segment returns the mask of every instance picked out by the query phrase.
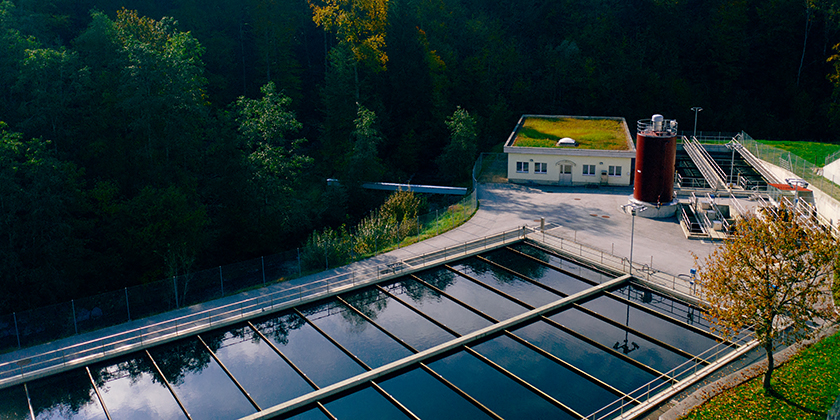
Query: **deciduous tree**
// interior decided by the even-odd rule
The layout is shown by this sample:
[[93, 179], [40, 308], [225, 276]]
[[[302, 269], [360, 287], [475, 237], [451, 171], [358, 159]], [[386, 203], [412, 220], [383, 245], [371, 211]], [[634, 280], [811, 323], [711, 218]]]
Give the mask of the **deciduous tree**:
[[727, 336], [732, 336], [745, 327], [754, 327], [756, 338], [767, 354], [768, 365], [763, 384], [765, 390], [772, 390], [771, 378], [774, 368], [773, 352], [775, 344], [800, 337], [808, 331], [808, 323], [818, 318], [831, 319], [836, 316], [831, 295], [832, 270], [838, 255], [837, 240], [824, 230], [802, 222], [802, 216], [796, 214], [789, 208], [782, 207], [773, 212], [768, 210], [740, 221], [734, 236], [711, 254], [700, 267], [698, 283], [701, 294], [709, 303], [708, 316], [718, 330]]
[[282, 231], [295, 230], [292, 226], [296, 223], [300, 226], [306, 212], [298, 200], [301, 194], [298, 187], [303, 169], [311, 163], [312, 159], [301, 152], [301, 147], [307, 140], [293, 137], [301, 128], [301, 124], [297, 121], [293, 112], [289, 110], [291, 99], [281, 93], [276, 92], [274, 83], [270, 82], [261, 88], [264, 97], [256, 99], [239, 98], [236, 104], [238, 114], [239, 130], [244, 139], [243, 147], [251, 174], [250, 185], [258, 199], [258, 213], [256, 229], [261, 235], [277, 237]]
[[450, 131], [450, 141], [437, 161], [442, 176], [449, 181], [454, 181], [461, 180], [467, 177], [475, 159], [477, 148], [477, 129], [475, 119], [464, 109], [459, 106], [447, 120], [446, 123]]

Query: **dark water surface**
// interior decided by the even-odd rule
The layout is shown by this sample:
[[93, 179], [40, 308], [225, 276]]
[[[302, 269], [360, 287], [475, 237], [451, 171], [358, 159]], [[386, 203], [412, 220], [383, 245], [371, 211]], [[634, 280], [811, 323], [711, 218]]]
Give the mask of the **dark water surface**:
[[[257, 411], [222, 368], [223, 364], [263, 410], [315, 390], [271, 345], [273, 345], [321, 389], [365, 372], [365, 368], [319, 332], [318, 328], [372, 370], [414, 354], [398, 340], [420, 352], [492, 325], [492, 321], [459, 304], [456, 299], [500, 322], [586, 289], [612, 278], [523, 243], [512, 246], [451, 263], [451, 270], [441, 266], [416, 273], [418, 278], [452, 296], [448, 297], [408, 275], [382, 285], [393, 297], [373, 285], [253, 320], [254, 328], [242, 323], [199, 334], [209, 349], [195, 335], [148, 350], [194, 419], [236, 419]], [[698, 309], [638, 286], [623, 286], [611, 292], [651, 310], [640, 309], [601, 293], [580, 305], [612, 321], [607, 322], [573, 305], [549, 315], [549, 319], [607, 348], [601, 348], [540, 319], [508, 329], [516, 337], [500, 334], [476, 341], [468, 346], [502, 369], [541, 390], [549, 398], [536, 394], [462, 346], [430, 360], [428, 367], [505, 419], [570, 419], [575, 417], [551, 402], [551, 398], [585, 417], [614, 403], [625, 394], [640, 397], [650, 388], [664, 381], [635, 362], [665, 373], [684, 363], [691, 369], [695, 362], [670, 346], [697, 356], [717, 344], [714, 339], [657, 315], [663, 314], [707, 331], [710, 325]], [[182, 419], [186, 417], [145, 352], [140, 352], [89, 365], [96, 389], [82, 368], [27, 383], [36, 419], [105, 419], [105, 413], [94, 391], [98, 389], [113, 419]], [[489, 416], [415, 363], [403, 372], [378, 379], [377, 383], [411, 412], [425, 419], [483, 419]], [[408, 417], [369, 383], [352, 392], [324, 399], [324, 406], [339, 419], [402, 419]], [[0, 390], [0, 419], [29, 420], [29, 410], [23, 384]], [[313, 408], [288, 418], [311, 420], [328, 418], [320, 409]], [[518, 341], [517, 337], [544, 350], [562, 363]], [[605, 385], [563, 365], [563, 361], [602, 381]], [[525, 303], [520, 305], [485, 285]], [[637, 334], [613, 324], [617, 323], [636, 330]]]
[[[149, 350], [151, 354], [190, 414], [194, 419], [215, 418], [236, 418], [255, 413], [255, 409], [198, 340], [195, 336]], [[218, 348], [217, 343], [209, 342], [210, 348]]]
[[346, 420], [395, 419], [407, 419], [408, 417], [392, 404], [383, 396], [378, 392], [372, 388], [368, 387], [349, 395], [339, 399], [325, 404], [327, 410], [339, 419]]
[[491, 367], [474, 356], [463, 351], [430, 364], [431, 368], [502, 417], [509, 420], [518, 419], [528, 420], [539, 419], [570, 419], [574, 418]]
[[110, 414], [113, 419], [186, 419], [185, 415], [168, 389], [160, 378], [145, 353], [134, 353], [118, 360], [91, 366], [91, 372], [98, 387], [103, 400]]

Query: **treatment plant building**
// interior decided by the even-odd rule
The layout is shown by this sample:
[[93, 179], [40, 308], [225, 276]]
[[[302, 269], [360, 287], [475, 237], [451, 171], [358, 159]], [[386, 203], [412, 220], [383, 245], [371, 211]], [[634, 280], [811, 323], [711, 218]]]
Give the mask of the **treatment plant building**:
[[510, 182], [549, 185], [578, 185], [591, 184], [629, 186], [632, 181], [634, 159], [636, 155], [635, 147], [625, 120], [619, 117], [547, 116], [543, 115], [523, 115], [504, 146], [504, 151], [508, 156], [507, 176]]

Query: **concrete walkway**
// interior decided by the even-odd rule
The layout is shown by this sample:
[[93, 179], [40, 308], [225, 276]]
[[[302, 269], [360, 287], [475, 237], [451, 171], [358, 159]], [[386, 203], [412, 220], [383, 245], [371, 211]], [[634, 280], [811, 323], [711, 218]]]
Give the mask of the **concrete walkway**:
[[[0, 363], [15, 361], [173, 319], [214, 308], [232, 304], [293, 286], [308, 284], [356, 270], [404, 260], [527, 225], [538, 226], [542, 216], [549, 223], [561, 226], [552, 229], [550, 233], [623, 257], [630, 257], [631, 217], [623, 212], [620, 206], [627, 202], [632, 192], [631, 188], [532, 187], [509, 184], [486, 184], [479, 187], [479, 209], [473, 218], [460, 227], [424, 241], [346, 266], [181, 309], [32, 347], [0, 355]], [[637, 217], [635, 221], [633, 260], [638, 263], [649, 264], [654, 269], [674, 275], [685, 274], [695, 265], [691, 252], [701, 257], [707, 256], [718, 245], [701, 241], [685, 239], [677, 219], [655, 220]]]

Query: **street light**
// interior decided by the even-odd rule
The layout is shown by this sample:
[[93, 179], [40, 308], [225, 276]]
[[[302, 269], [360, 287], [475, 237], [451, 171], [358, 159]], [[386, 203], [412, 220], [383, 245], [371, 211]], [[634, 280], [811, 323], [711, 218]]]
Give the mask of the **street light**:
[[697, 119], [697, 116], [698, 112], [704, 110], [700, 107], [692, 107], [691, 110], [695, 112], [694, 130], [693, 137], [697, 138], [696, 137]]
[[733, 138], [729, 143], [725, 144], [725, 147], [732, 150], [732, 156], [730, 170], [729, 179], [730, 189], [733, 182], [734, 168], [734, 155], [736, 150], [740, 150], [743, 146]]
[[635, 203], [629, 203], [621, 206], [625, 211], [628, 209], [630, 210], [632, 216], [631, 221], [631, 231], [630, 254], [629, 261], [630, 269], [630, 273], [632, 276], [632, 266], [634, 234], [635, 217], [637, 212], [641, 212], [647, 210], [647, 207], [643, 205]]
[[799, 188], [805, 189], [809, 186], [808, 182], [803, 179], [795, 178], [788, 178], [784, 180], [789, 186], [795, 190], [794, 211], [798, 210], [798, 194]]

